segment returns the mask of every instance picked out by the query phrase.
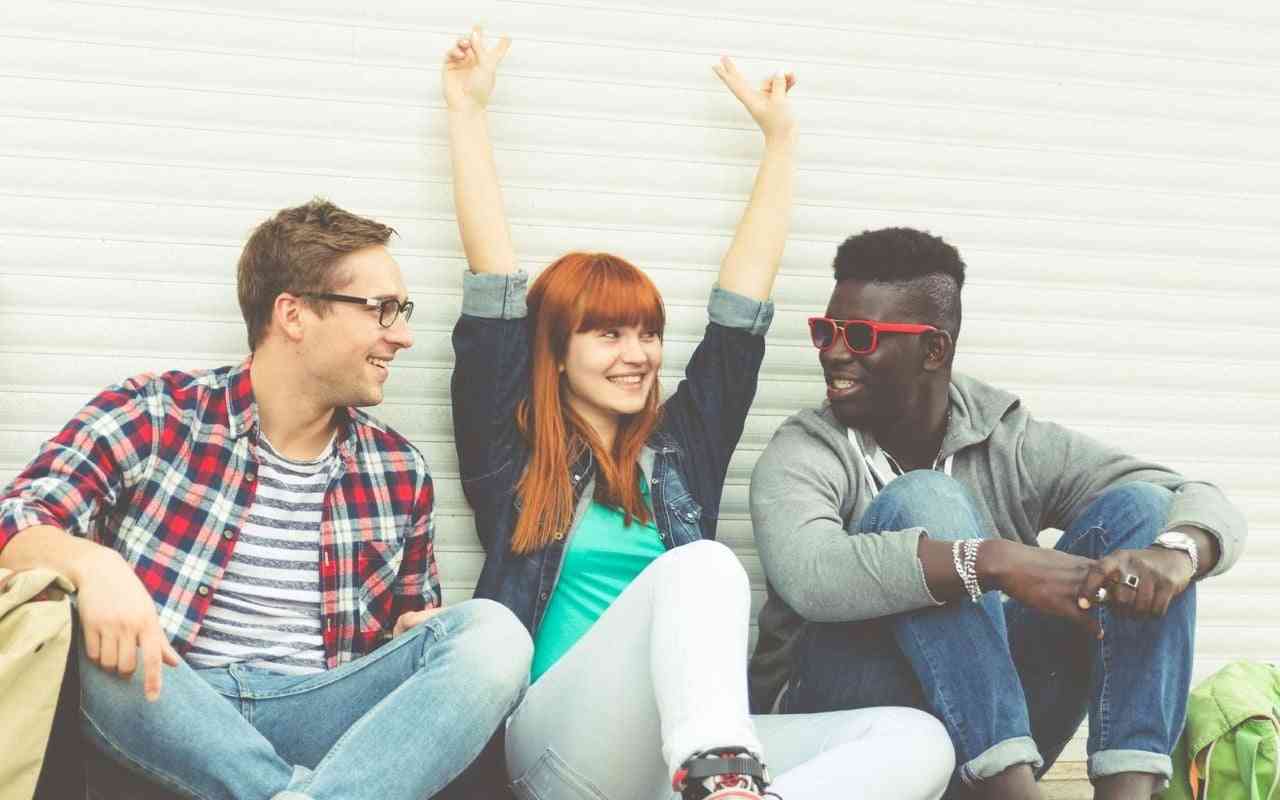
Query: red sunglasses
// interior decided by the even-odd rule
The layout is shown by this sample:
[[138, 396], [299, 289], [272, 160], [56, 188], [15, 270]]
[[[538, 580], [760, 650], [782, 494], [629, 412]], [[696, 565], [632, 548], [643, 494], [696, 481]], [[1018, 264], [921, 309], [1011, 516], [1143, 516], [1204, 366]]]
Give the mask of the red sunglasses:
[[835, 344], [838, 335], [842, 330], [845, 343], [851, 352], [861, 355], [873, 353], [877, 349], [880, 333], [900, 333], [917, 334], [939, 331], [935, 326], [924, 324], [882, 322], [871, 320], [839, 320], [823, 317], [809, 317], [808, 322], [813, 345], [823, 352]]

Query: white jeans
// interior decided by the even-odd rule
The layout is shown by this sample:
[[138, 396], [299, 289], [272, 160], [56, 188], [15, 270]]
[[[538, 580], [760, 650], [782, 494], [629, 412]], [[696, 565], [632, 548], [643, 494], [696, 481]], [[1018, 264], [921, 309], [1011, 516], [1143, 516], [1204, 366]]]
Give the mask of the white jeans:
[[691, 754], [709, 748], [739, 746], [760, 755], [775, 777], [772, 789], [787, 800], [854, 796], [909, 800], [935, 800], [943, 793], [954, 766], [954, 752], [942, 724], [921, 711], [904, 708], [877, 708], [821, 714], [750, 716], [748, 712], [746, 668], [751, 598], [749, 582], [740, 562], [727, 547], [706, 540], [675, 548], [657, 559], [636, 578], [583, 637], [533, 685], [507, 723], [506, 757], [517, 797], [526, 800], [671, 800], [671, 777]]

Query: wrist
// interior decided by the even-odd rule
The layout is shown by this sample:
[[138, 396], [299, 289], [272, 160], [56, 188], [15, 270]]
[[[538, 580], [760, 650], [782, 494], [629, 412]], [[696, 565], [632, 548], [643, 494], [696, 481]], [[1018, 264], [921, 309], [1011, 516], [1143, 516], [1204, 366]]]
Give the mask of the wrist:
[[984, 539], [979, 547], [975, 567], [979, 582], [985, 591], [996, 590], [1003, 591], [1007, 575], [1009, 574], [1012, 553], [1010, 548], [1019, 546], [1003, 539], [996, 538], [992, 539]]
[[447, 113], [450, 118], [462, 120], [481, 120], [486, 118], [487, 114], [487, 106], [475, 102], [460, 106], [447, 105]]
[[798, 140], [798, 129], [794, 126], [789, 126], [783, 130], [764, 131], [765, 147], [766, 151], [778, 151], [789, 152], [794, 148]]
[[81, 539], [76, 539], [77, 551], [66, 563], [66, 575], [79, 590], [96, 577], [103, 575], [116, 566], [121, 565], [127, 566], [122, 556], [114, 550], [99, 544]]

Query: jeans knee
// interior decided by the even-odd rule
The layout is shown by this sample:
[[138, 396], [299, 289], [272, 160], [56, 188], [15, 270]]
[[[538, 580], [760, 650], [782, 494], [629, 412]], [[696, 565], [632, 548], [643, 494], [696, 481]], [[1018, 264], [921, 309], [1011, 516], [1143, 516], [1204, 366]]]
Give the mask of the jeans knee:
[[1134, 481], [1113, 487], [1100, 494], [1096, 503], [1108, 505], [1115, 504], [1127, 507], [1134, 514], [1142, 517], [1155, 518], [1162, 524], [1166, 517], [1173, 494], [1169, 489], [1144, 481]]
[[987, 538], [991, 535], [979, 524], [972, 495], [960, 482], [941, 472], [930, 470], [914, 470], [898, 477], [888, 483], [877, 497], [869, 511], [875, 521], [874, 527], [885, 529], [925, 528], [930, 538], [949, 541], [964, 538]]
[[1115, 486], [1103, 492], [1090, 505], [1085, 515], [1089, 525], [1102, 528], [1109, 533], [1107, 550], [1134, 547], [1145, 547], [1164, 529], [1173, 495], [1169, 489], [1144, 481], [1134, 481]]
[[723, 589], [736, 588], [749, 593], [750, 589], [749, 578], [740, 560], [729, 547], [713, 540], [699, 540], [673, 549], [665, 555], [673, 569], [672, 580], [687, 580], [691, 577], [699, 581], [712, 584]]
[[468, 612], [462, 627], [474, 680], [488, 683], [495, 692], [507, 691], [522, 692], [527, 684], [533, 650], [531, 637], [523, 625], [506, 606], [488, 599], [472, 599], [457, 607]]

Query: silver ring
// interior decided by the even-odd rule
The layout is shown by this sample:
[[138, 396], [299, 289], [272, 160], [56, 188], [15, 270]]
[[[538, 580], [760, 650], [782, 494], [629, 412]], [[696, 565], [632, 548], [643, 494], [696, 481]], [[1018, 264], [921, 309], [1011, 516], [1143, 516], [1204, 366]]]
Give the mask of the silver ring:
[[1122, 583], [1129, 588], [1137, 590], [1140, 582], [1140, 578], [1137, 574], [1129, 573], [1123, 574]]
[[1106, 602], [1108, 594], [1106, 587], [1099, 587], [1094, 596], [1095, 602], [1100, 604]]

